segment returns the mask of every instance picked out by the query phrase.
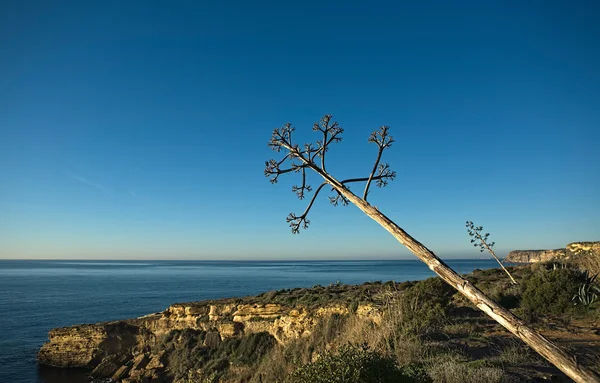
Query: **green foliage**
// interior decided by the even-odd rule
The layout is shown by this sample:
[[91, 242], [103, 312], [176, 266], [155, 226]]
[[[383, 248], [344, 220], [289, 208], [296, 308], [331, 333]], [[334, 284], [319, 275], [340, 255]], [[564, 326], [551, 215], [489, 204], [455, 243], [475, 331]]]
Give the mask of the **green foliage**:
[[541, 270], [533, 274], [529, 277], [523, 280], [523, 291], [521, 305], [521, 310], [529, 320], [533, 320], [544, 314], [558, 316], [572, 314], [574, 306], [572, 302], [572, 297], [579, 291], [579, 287], [585, 282], [585, 274], [577, 270], [565, 268], [559, 268], [552, 270]]
[[[220, 381], [257, 383], [272, 382], [298, 383], [309, 382], [445, 382], [503, 382], [503, 367], [518, 368], [530, 363], [531, 355], [520, 348], [502, 347], [485, 359], [471, 360], [474, 356], [465, 345], [489, 348], [490, 340], [484, 331], [487, 323], [468, 301], [459, 301], [461, 295], [438, 277], [417, 282], [369, 282], [356, 286], [335, 284], [308, 289], [300, 288], [269, 292], [253, 298], [243, 298], [235, 302], [260, 304], [290, 302], [308, 309], [340, 304], [348, 308], [351, 315], [339, 314], [321, 316], [308, 335], [279, 346], [269, 333], [247, 333], [242, 336], [222, 339], [217, 331], [175, 330], [159, 339], [151, 352], [165, 351], [166, 380], [184, 383], [216, 383]], [[583, 312], [584, 304], [573, 305], [572, 297], [590, 278], [574, 270], [539, 265], [537, 271], [530, 267], [515, 268], [510, 271], [523, 282], [518, 287], [508, 283], [499, 269], [477, 270], [468, 278], [506, 307], [513, 308], [520, 304], [540, 316], [561, 311], [553, 306], [561, 303], [567, 313]], [[382, 310], [382, 321], [376, 325], [355, 314], [359, 304], [366, 303]], [[340, 345], [349, 344], [369, 344], [370, 349]]]
[[[350, 307], [357, 304], [370, 303], [376, 303], [382, 291], [382, 282], [369, 282], [359, 285], [346, 285], [339, 281], [336, 281], [326, 286], [316, 285], [311, 289], [307, 288], [285, 289], [277, 291], [270, 291], [251, 298], [251, 304], [282, 304], [288, 306], [303, 306], [307, 308], [322, 307], [331, 304], [341, 304]], [[396, 290], [402, 290], [408, 282], [398, 283], [390, 281], [384, 285], [391, 289]]]
[[584, 274], [585, 281], [579, 288], [578, 292], [574, 295], [572, 299], [576, 305], [580, 304], [586, 307], [591, 306], [597, 299], [600, 292], [600, 288], [594, 284], [596, 277], [597, 279], [598, 274], [590, 276], [588, 271], [585, 271]]
[[508, 309], [513, 309], [519, 307], [521, 302], [521, 292], [520, 288], [514, 285], [509, 286], [501, 285], [496, 289], [491, 296], [494, 300], [504, 307]]
[[507, 309], [511, 309], [519, 307], [521, 298], [519, 295], [513, 294], [500, 294], [497, 300], [498, 303]]
[[174, 330], [164, 336], [158, 344], [158, 349], [166, 352], [170, 375], [177, 379], [181, 379], [187, 377], [189, 370], [196, 369], [201, 366], [210, 356], [210, 350], [202, 345], [206, 335], [206, 332], [189, 329], [184, 330]]
[[259, 333], [252, 333], [241, 338], [238, 346], [233, 355], [232, 361], [239, 364], [249, 365], [261, 360], [274, 346], [276, 343], [275, 339], [268, 332], [261, 332]]
[[430, 375], [428, 374], [426, 366], [422, 363], [411, 363], [406, 365], [401, 366], [402, 373], [405, 377], [405, 381], [407, 382], [424, 383], [428, 383], [432, 381]]
[[228, 370], [231, 365], [253, 365], [259, 363], [264, 356], [275, 346], [276, 342], [272, 335], [265, 332], [249, 334], [240, 338], [229, 338], [222, 340], [216, 330], [208, 333], [198, 330], [187, 329], [183, 330], [174, 330], [164, 336], [157, 344], [155, 352], [165, 351], [167, 358], [168, 372], [175, 382], [179, 379], [189, 379], [190, 370], [194, 374], [200, 370], [202, 377], [193, 381], [201, 381], [218, 379]]
[[419, 282], [405, 291], [404, 295], [400, 299], [398, 310], [400, 311], [400, 317], [398, 323], [400, 331], [407, 335], [415, 335], [424, 334], [438, 329], [443, 325], [450, 306], [450, 301], [455, 292], [453, 288], [439, 278], [436, 277], [427, 279]]
[[403, 370], [396, 365], [393, 359], [385, 357], [378, 353], [369, 350], [365, 347], [344, 346], [336, 353], [327, 353], [314, 362], [299, 368], [288, 377], [285, 383], [386, 383], [419, 382], [415, 378], [405, 374]]

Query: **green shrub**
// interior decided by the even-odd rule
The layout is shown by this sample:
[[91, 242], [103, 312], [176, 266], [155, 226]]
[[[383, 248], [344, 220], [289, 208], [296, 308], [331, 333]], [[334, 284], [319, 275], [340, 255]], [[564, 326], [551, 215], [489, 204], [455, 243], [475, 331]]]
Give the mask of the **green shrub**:
[[199, 367], [210, 358], [210, 350], [203, 345], [206, 333], [202, 331], [190, 329], [174, 330], [164, 336], [157, 345], [158, 350], [164, 350], [167, 354], [167, 364], [169, 368], [169, 374], [176, 379], [183, 379], [188, 375], [188, 371]]
[[450, 301], [455, 292], [455, 290], [439, 278], [430, 278], [419, 282], [405, 291], [398, 303], [398, 308], [400, 315], [398, 319], [398, 324], [400, 332], [407, 335], [419, 335], [434, 331], [440, 328], [444, 323], [450, 307]]
[[[216, 381], [227, 372], [232, 364], [237, 365], [253, 366], [258, 364], [263, 358], [276, 344], [275, 338], [266, 332], [248, 334], [240, 338], [231, 337], [221, 340], [219, 333], [215, 331], [206, 332], [192, 329], [174, 330], [162, 337], [155, 348], [154, 352], [166, 351], [167, 373], [173, 381], [186, 380], [195, 382]], [[190, 373], [196, 377], [190, 378]]]
[[507, 286], [503, 285], [499, 285], [492, 294], [491, 298], [507, 309], [513, 309], [519, 307], [521, 302], [521, 291], [519, 287], [514, 285]]
[[515, 294], [506, 294], [502, 293], [498, 295], [497, 301], [499, 304], [507, 309], [512, 309], [516, 308], [520, 306], [521, 298], [519, 295]]
[[576, 308], [572, 301], [572, 297], [577, 293], [580, 286], [585, 282], [585, 278], [584, 274], [577, 270], [562, 268], [551, 270], [542, 269], [523, 280], [522, 287], [523, 291], [521, 305], [522, 312], [531, 319], [535, 319], [541, 315], [548, 315], [559, 316], [572, 314]]
[[259, 361], [273, 348], [276, 343], [275, 337], [266, 332], [262, 332], [258, 333], [252, 333], [241, 338], [238, 346], [234, 353], [232, 358], [235, 363], [241, 364], [250, 365]]
[[314, 362], [301, 367], [296, 370], [287, 378], [286, 383], [388, 383], [419, 382], [414, 378], [404, 373], [402, 369], [398, 367], [392, 359], [370, 350], [351, 346], [344, 346], [336, 353], [327, 353]]

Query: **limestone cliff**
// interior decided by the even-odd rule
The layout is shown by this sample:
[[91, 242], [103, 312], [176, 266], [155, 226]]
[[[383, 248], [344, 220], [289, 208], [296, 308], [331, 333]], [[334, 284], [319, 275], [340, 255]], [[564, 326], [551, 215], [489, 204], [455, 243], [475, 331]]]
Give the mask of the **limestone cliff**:
[[[157, 352], [157, 344], [181, 335], [178, 331], [186, 331], [197, 337], [193, 339], [208, 347], [216, 347], [229, 338], [241, 338], [250, 334], [265, 334], [283, 345], [291, 340], [310, 335], [320, 319], [335, 314], [346, 315], [352, 312], [365, 319], [377, 323], [381, 323], [381, 313], [373, 303], [339, 299], [316, 305], [300, 304], [296, 302], [267, 303], [271, 301], [278, 301], [276, 295], [281, 292], [272, 292], [253, 297], [174, 304], [162, 312], [128, 320], [75, 326], [54, 329], [49, 332], [49, 342], [43, 345], [38, 354], [38, 363], [58, 367], [79, 367], [91, 370], [91, 376], [97, 378], [111, 378], [115, 381], [126, 382], [166, 382], [167, 357], [163, 351]], [[346, 295], [378, 297], [366, 285], [355, 292], [351, 291]], [[295, 289], [279, 300], [289, 300], [291, 296], [302, 296], [303, 289]], [[323, 288], [322, 296], [330, 296], [335, 288]]]
[[38, 361], [42, 364], [58, 367], [87, 367], [96, 366], [105, 356], [121, 353], [152, 341], [154, 335], [134, 320], [130, 321], [110, 322], [93, 325], [82, 325], [51, 330], [49, 334], [50, 341], [43, 346], [38, 354]]
[[505, 259], [505, 261], [519, 263], [545, 262], [560, 258], [565, 258], [565, 249], [556, 249], [552, 250], [517, 250], [511, 251]]
[[505, 259], [508, 262], [523, 263], [542, 262], [546, 262], [554, 260], [568, 260], [580, 257], [595, 257], [600, 259], [600, 242], [574, 242], [567, 245], [566, 248], [550, 250], [517, 250], [511, 251]]
[[600, 258], [600, 241], [596, 242], [577, 242], [571, 243], [566, 246], [566, 252], [567, 256], [572, 257], [584, 256], [591, 257], [595, 257]]

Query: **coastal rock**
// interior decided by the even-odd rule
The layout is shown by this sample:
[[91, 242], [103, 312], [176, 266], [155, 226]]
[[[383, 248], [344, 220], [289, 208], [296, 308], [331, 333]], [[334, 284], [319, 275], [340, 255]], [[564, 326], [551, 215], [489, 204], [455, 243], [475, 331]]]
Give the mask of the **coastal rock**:
[[122, 355], [125, 351], [133, 349], [136, 345], [145, 343], [147, 338], [153, 336], [148, 331], [125, 321], [110, 322], [93, 325], [81, 325], [55, 329], [49, 332], [49, 342], [43, 345], [38, 354], [38, 363], [58, 367], [76, 367], [95, 368], [108, 355]]
[[505, 259], [506, 262], [522, 263], [545, 262], [561, 258], [566, 258], [566, 253], [565, 249], [555, 249], [553, 250], [517, 250], [511, 251]]
[[102, 360], [94, 369], [90, 374], [91, 377], [95, 379], [113, 376], [121, 366], [125, 365], [130, 359], [128, 355], [109, 355]]
[[381, 314], [373, 304], [360, 304], [351, 309], [348, 304], [332, 304], [311, 308], [304, 306], [254, 302], [250, 298], [245, 300], [233, 299], [175, 304], [163, 312], [129, 320], [67, 327], [51, 330], [49, 334], [49, 342], [43, 345], [38, 355], [38, 363], [59, 367], [83, 367], [92, 370], [91, 377], [96, 378], [111, 378], [116, 381], [132, 382], [160, 381], [167, 367], [165, 353], [153, 354], [150, 352], [161, 338], [175, 331], [196, 331], [203, 334], [203, 346], [213, 349], [217, 348], [224, 340], [234, 337], [240, 338], [253, 333], [268, 333], [278, 342], [284, 344], [294, 339], [310, 335], [321, 318], [333, 315], [347, 315], [354, 310], [359, 317], [367, 318], [375, 323], [381, 323]]
[[165, 366], [165, 361], [164, 350], [163, 352], [153, 355], [148, 364], [146, 367], [147, 370], [154, 370], [163, 369]]
[[111, 378], [114, 380], [119, 380], [127, 376], [128, 370], [129, 372], [129, 368], [127, 365], [123, 365], [113, 374]]
[[600, 258], [600, 241], [595, 242], [577, 242], [571, 243], [566, 246], [566, 253], [568, 257], [591, 257]]
[[568, 244], [565, 248], [550, 250], [515, 250], [510, 252], [505, 259], [506, 262], [524, 263], [545, 262], [564, 259], [565, 260], [583, 260], [582, 258], [592, 258], [600, 262], [600, 241], [596, 241], [592, 242], [575, 242]]

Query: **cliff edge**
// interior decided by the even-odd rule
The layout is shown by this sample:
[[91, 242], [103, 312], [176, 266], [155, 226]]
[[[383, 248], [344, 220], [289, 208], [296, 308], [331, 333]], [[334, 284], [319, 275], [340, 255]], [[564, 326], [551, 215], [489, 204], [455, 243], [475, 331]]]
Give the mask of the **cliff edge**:
[[506, 262], [523, 263], [546, 262], [557, 260], [570, 260], [587, 257], [600, 259], [600, 241], [594, 242], [575, 242], [568, 244], [565, 248], [550, 250], [515, 250], [510, 252], [505, 259]]
[[[385, 284], [378, 283], [339, 287], [335, 286], [273, 291], [255, 297], [237, 298], [174, 304], [162, 312], [128, 320], [80, 325], [54, 329], [49, 332], [49, 341], [42, 346], [38, 354], [38, 364], [67, 368], [84, 368], [90, 370], [92, 378], [106, 378], [127, 383], [136, 382], [159, 382], [170, 381], [164, 377], [169, 374], [165, 351], [169, 347], [176, 349], [178, 343], [193, 342], [214, 350], [229, 340], [247, 339], [253, 334], [263, 341], [284, 344], [296, 339], [310, 335], [323, 318], [353, 313], [378, 325], [381, 321], [381, 313], [374, 303], [382, 295], [381, 286], [395, 284], [394, 290], [401, 290], [400, 284], [391, 283]], [[326, 302], [318, 301], [324, 296], [328, 297]], [[298, 304], [298, 299], [306, 301]]]
[[[48, 342], [39, 350], [38, 360], [41, 365], [85, 368], [96, 383], [146, 383], [228, 383], [303, 382], [315, 380], [294, 380], [298, 373], [309, 372], [321, 374], [319, 362], [351, 357], [344, 365], [353, 371], [362, 371], [355, 357], [367, 356], [390, 362], [394, 370], [420, 382], [441, 381], [466, 381], [468, 377], [481, 376], [477, 381], [493, 382], [568, 381], [559, 370], [547, 365], [530, 364], [530, 359], [505, 360], [500, 357], [516, 353], [513, 338], [506, 330], [462, 298], [456, 290], [437, 277], [417, 282], [371, 282], [355, 286], [338, 284], [272, 291], [252, 297], [175, 304], [161, 312], [127, 320], [74, 326], [50, 330]], [[551, 264], [510, 266], [511, 274], [528, 289], [514, 286], [502, 269], [475, 270], [467, 276], [470, 282], [488, 294], [498, 294], [508, 308], [531, 312], [543, 320], [576, 320], [577, 324], [564, 329], [548, 328], [542, 333], [562, 345], [569, 345], [580, 359], [594, 362], [600, 354], [600, 338], [596, 318], [600, 306], [574, 305], [572, 298], [587, 275], [568, 262], [568, 267], [555, 269]], [[579, 256], [598, 248], [593, 243], [568, 247]], [[555, 280], [568, 283], [555, 284]]]
[[515, 250], [510, 252], [504, 260], [508, 262], [521, 263], [546, 262], [556, 259], [564, 259], [566, 256], [566, 252], [564, 248], [560, 249], [548, 250]]

